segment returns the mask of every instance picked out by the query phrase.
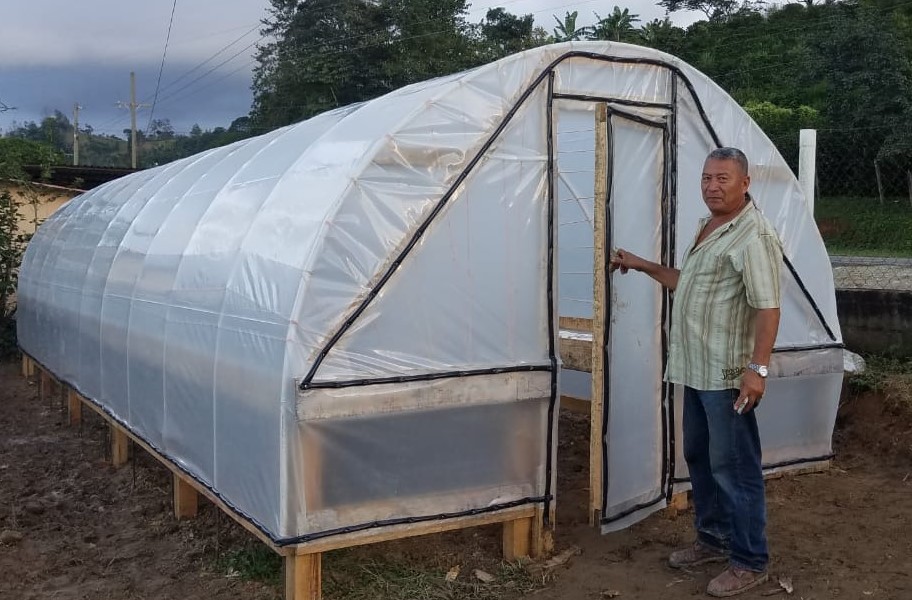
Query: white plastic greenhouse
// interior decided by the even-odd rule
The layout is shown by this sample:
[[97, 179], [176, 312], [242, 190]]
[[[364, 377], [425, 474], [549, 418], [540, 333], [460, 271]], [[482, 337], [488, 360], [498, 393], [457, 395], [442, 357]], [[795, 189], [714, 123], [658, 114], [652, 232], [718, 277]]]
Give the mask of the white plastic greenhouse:
[[[561, 371], [559, 317], [592, 318], [595, 105], [608, 104], [608, 244], [668, 263], [678, 263], [704, 209], [698, 178], [707, 152], [720, 145], [740, 146], [751, 160], [752, 193], [784, 242], [783, 311], [772, 378], [760, 415], [765, 465], [777, 468], [828, 459], [842, 375], [841, 341], [829, 260], [796, 179], [769, 140], [733, 100], [708, 78], [674, 57], [647, 48], [588, 41], [540, 47], [464, 73], [416, 84], [369, 102], [334, 110], [289, 127], [116, 180], [75, 198], [43, 224], [27, 249], [19, 282], [19, 337], [22, 350], [226, 503], [280, 546], [408, 522], [452, 519], [525, 505], [553, 508], [559, 394], [590, 386], [585, 373]], [[687, 487], [674, 390], [662, 383], [668, 297], [647, 277], [612, 277], [608, 307], [610, 335], [601, 440], [604, 478], [600, 513], [603, 529], [622, 527], [665, 505], [671, 494]]]

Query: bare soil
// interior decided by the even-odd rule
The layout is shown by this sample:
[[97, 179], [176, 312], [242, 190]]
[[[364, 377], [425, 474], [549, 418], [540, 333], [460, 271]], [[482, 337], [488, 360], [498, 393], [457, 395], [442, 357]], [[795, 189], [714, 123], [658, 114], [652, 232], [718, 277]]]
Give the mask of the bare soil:
[[[56, 400], [39, 402], [36, 385], [19, 376], [17, 363], [0, 363], [0, 599], [281, 599], [277, 561], [264, 561], [265, 578], [254, 582], [244, 576], [250, 571], [231, 557], [258, 557], [259, 542], [205, 502], [197, 519], [177, 522], [171, 514], [170, 474], [143, 451], [135, 452], [131, 465], [115, 470], [106, 461], [107, 435], [99, 417], [85, 410], [82, 428], [67, 427], [62, 403]], [[663, 563], [670, 549], [690, 541], [692, 512], [656, 514], [624, 532], [602, 536], [586, 525], [588, 421], [567, 412], [560, 417], [557, 553], [569, 552], [573, 557], [564, 565], [542, 571], [541, 565], [527, 565], [522, 578], [499, 561], [499, 530], [493, 526], [330, 553], [324, 559], [324, 595], [328, 598], [534, 598], [560, 600], [617, 598], [635, 600], [700, 597], [719, 566], [687, 572], [670, 570]], [[912, 409], [912, 399], [883, 393], [844, 394], [835, 441], [837, 458], [828, 472], [773, 480], [767, 483], [772, 562], [770, 583], [742, 597], [764, 599], [779, 589], [778, 578], [790, 578], [795, 590], [791, 597], [807, 599], [912, 599]], [[409, 590], [390, 583], [391, 565], [415, 581], [420, 573], [438, 583]], [[492, 583], [482, 583], [473, 578], [475, 568], [496, 575]], [[444, 583], [444, 574], [458, 564], [461, 572], [453, 584]]]

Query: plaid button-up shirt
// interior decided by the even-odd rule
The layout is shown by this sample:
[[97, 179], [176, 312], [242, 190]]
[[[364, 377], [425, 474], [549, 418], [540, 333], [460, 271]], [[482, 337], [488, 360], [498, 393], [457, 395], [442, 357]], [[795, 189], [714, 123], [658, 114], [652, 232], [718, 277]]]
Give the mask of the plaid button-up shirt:
[[673, 301], [666, 380], [701, 390], [719, 390], [740, 387], [742, 374], [752, 355], [755, 338], [755, 318], [757, 309], [779, 308], [780, 304], [780, 266], [782, 262], [781, 242], [771, 224], [750, 201], [734, 219], [714, 231], [697, 246], [696, 240], [709, 218], [701, 219], [696, 235], [684, 258]]

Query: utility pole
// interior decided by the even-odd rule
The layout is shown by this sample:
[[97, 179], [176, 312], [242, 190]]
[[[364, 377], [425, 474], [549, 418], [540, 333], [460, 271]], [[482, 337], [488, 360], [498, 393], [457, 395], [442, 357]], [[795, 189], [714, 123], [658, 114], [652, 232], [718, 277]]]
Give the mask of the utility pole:
[[131, 99], [128, 105], [118, 101], [118, 106], [122, 108], [129, 108], [131, 112], [131, 165], [133, 169], [137, 169], [137, 140], [136, 117], [136, 109], [147, 107], [150, 105], [136, 102], [135, 86], [135, 73], [131, 71], [130, 76]]
[[73, 151], [73, 165], [78, 167], [79, 163], [79, 111], [82, 107], [78, 103], [74, 103], [73, 113], [74, 115], [73, 124], [74, 128]]

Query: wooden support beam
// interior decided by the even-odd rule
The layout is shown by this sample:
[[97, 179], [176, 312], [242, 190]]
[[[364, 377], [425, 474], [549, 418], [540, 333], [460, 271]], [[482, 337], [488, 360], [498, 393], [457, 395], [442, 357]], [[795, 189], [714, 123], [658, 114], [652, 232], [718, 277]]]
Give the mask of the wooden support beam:
[[528, 517], [505, 522], [503, 523], [503, 555], [505, 560], [512, 562], [521, 558], [530, 557], [533, 553], [533, 548], [536, 544], [532, 544], [533, 522], [533, 517]]
[[44, 369], [40, 369], [39, 376], [39, 401], [43, 401], [47, 400], [51, 391], [51, 377]]
[[128, 445], [129, 438], [122, 428], [113, 422], [110, 422], [111, 448], [112, 465], [118, 467], [127, 463], [129, 458]]
[[173, 497], [174, 515], [178, 520], [188, 518], [192, 518], [196, 517], [198, 510], [198, 501], [199, 495], [195, 489], [189, 484], [178, 473], [173, 473]]
[[573, 317], [565, 317], [561, 316], [559, 319], [559, 328], [564, 330], [579, 331], [577, 332], [591, 333], [592, 327], [593, 319], [589, 318]]
[[601, 103], [596, 106], [595, 124], [594, 234], [593, 243], [594, 250], [593, 285], [594, 294], [591, 353], [592, 386], [590, 412], [590, 438], [589, 465], [590, 485], [589, 514], [590, 526], [599, 523], [602, 503], [602, 421], [603, 413], [605, 330], [607, 320], [605, 267], [607, 256], [606, 242], [607, 234], [607, 198], [609, 189], [608, 174], [608, 127], [607, 104]]
[[321, 574], [321, 552], [304, 554], [294, 554], [286, 556], [284, 561], [285, 569], [285, 600], [320, 600], [322, 595]]
[[27, 355], [23, 353], [21, 359], [21, 372], [22, 376], [26, 378], [30, 377], [33, 372], [31, 364], [31, 360]]
[[544, 513], [543, 507], [537, 507], [533, 516], [532, 523], [532, 532], [530, 552], [534, 560], [552, 552], [554, 548], [553, 532], [556, 522], [556, 503], [552, 502], [549, 515], [550, 521], [550, 528], [545, 526], [543, 517]]
[[679, 513], [687, 510], [689, 505], [688, 496], [688, 492], [678, 492], [680, 493], [673, 494], [666, 510], [670, 516], [677, 516]]
[[587, 339], [578, 339], [561, 337], [559, 346], [562, 363], [562, 368], [585, 372], [592, 372], [592, 341]]
[[591, 406], [591, 402], [587, 399], [576, 398], [572, 396], [562, 395], [560, 399], [560, 407], [574, 413], [579, 414], [589, 415]]
[[70, 426], [79, 426], [82, 419], [82, 402], [78, 393], [73, 388], [67, 388], [67, 398], [68, 422]]

